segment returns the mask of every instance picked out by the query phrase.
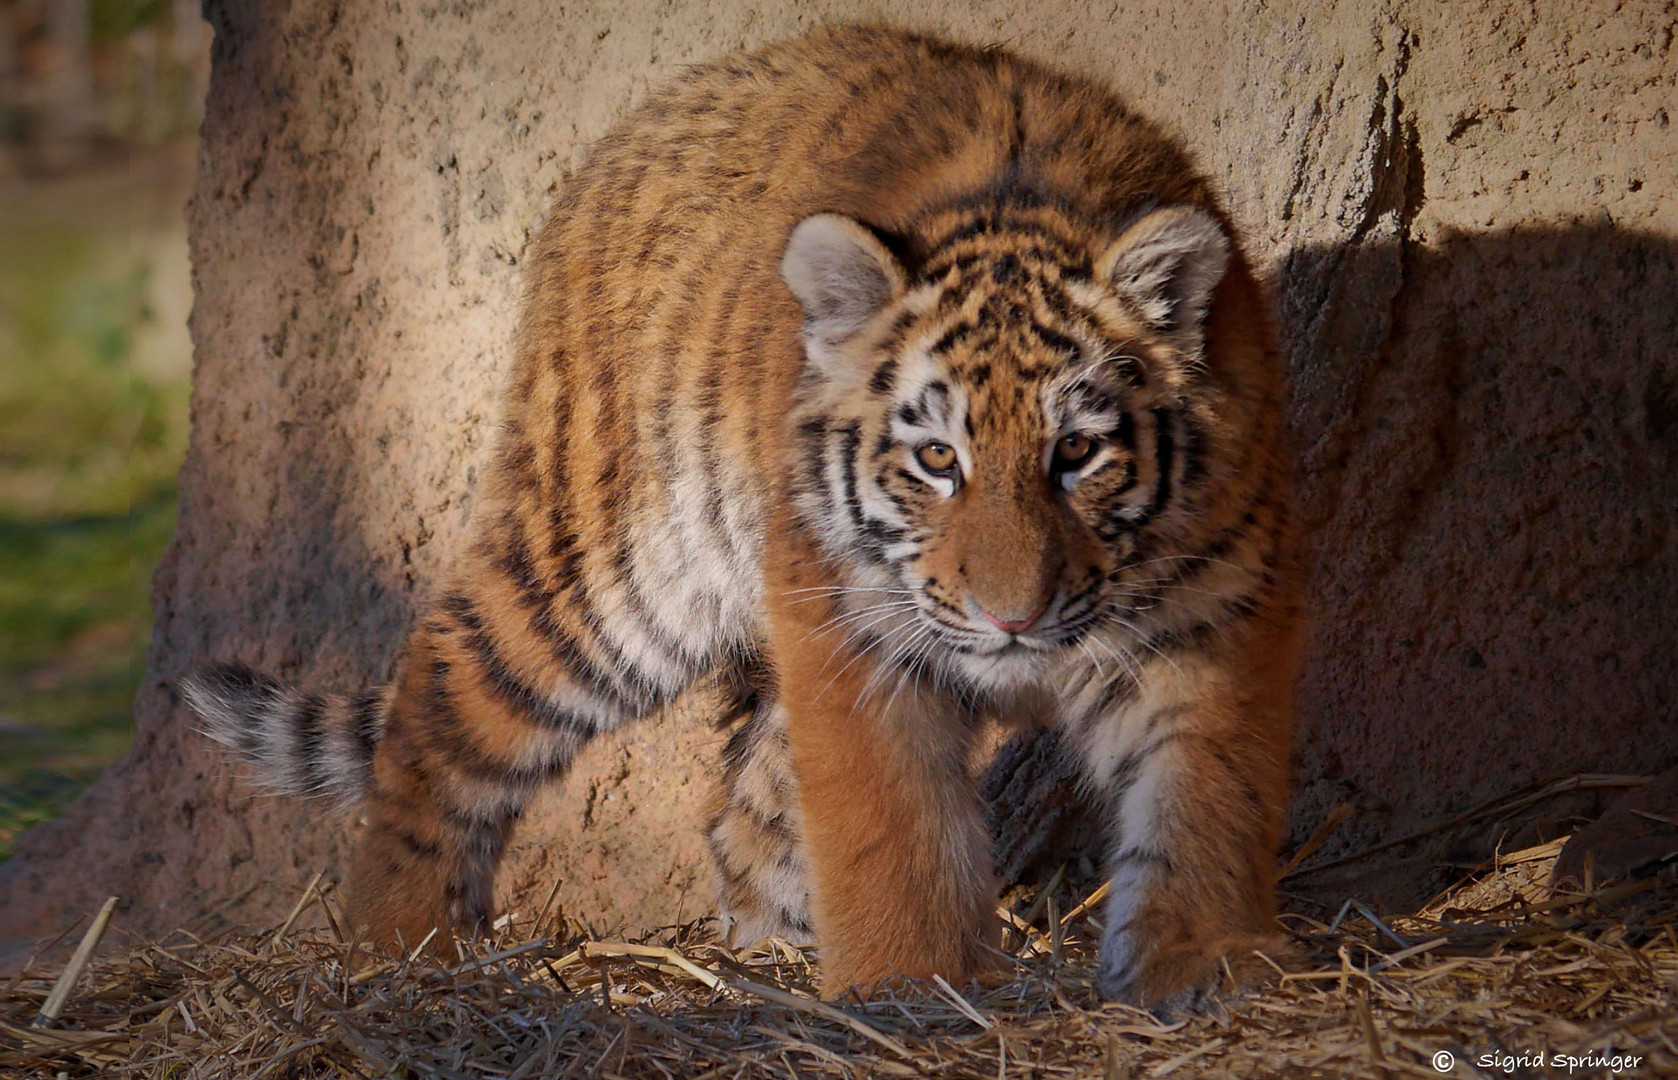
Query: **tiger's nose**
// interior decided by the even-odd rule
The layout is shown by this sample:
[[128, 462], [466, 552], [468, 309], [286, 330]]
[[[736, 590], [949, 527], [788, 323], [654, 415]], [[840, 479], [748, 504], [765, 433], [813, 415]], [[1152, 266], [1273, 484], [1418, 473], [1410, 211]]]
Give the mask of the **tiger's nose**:
[[981, 615], [994, 626], [1007, 633], [1016, 634], [1026, 631], [1039, 619], [1046, 609], [1047, 605], [1046, 600], [1035, 612], [1021, 619], [1013, 620], [1001, 619], [981, 606], [979, 608]]

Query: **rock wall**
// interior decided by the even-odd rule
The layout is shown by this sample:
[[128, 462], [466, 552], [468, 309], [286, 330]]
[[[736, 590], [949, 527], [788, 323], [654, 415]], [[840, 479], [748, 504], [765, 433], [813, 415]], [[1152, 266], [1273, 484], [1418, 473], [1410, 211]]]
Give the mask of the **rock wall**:
[[[182, 475], [181, 531], [156, 581], [157, 625], [134, 751], [60, 821], [31, 833], [0, 873], [0, 939], [49, 933], [117, 891], [137, 932], [276, 918], [317, 869], [341, 867], [349, 823], [242, 787], [225, 761], [193, 732], [170, 682], [197, 658], [236, 656], [321, 687], [350, 688], [383, 677], [406, 628], [460, 545], [496, 420], [525, 255], [547, 205], [598, 135], [652, 83], [689, 64], [840, 18], [891, 19], [970, 41], [994, 41], [1111, 82], [1146, 112], [1179, 129], [1226, 196], [1273, 279], [1291, 368], [1315, 618], [1303, 679], [1295, 842], [1343, 800], [1359, 808], [1328, 853], [1396, 836], [1522, 784], [1574, 771], [1651, 773], [1678, 761], [1678, 538], [1678, 135], [1673, 3], [1388, 3], [928, 0], [907, 17], [887, 3], [432, 3], [206, 0], [217, 39], [197, 191], [191, 207], [197, 349], [192, 448]], [[702, 700], [596, 747], [522, 829], [503, 887], [514, 898], [547, 896], [604, 924], [657, 924], [710, 910], [709, 878], [696, 825], [719, 741]]]

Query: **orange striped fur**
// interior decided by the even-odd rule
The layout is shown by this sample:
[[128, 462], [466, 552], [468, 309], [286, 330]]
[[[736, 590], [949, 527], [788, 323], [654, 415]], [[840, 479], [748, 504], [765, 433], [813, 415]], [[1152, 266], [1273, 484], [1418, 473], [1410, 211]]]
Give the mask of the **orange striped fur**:
[[477, 511], [475, 544], [407, 644], [392, 690], [352, 702], [300, 694], [239, 667], [206, 668], [186, 685], [209, 730], [295, 790], [365, 791], [368, 821], [351, 883], [359, 914], [381, 938], [417, 942], [436, 925], [469, 934], [491, 916], [490, 881], [508, 831], [535, 790], [559, 778], [590, 737], [655, 710], [698, 680], [721, 672], [742, 700], [710, 829], [724, 911], [738, 941], [774, 933], [819, 939], [828, 990], [900, 976], [968, 977], [989, 962], [996, 885], [980, 801], [965, 765], [980, 720], [1046, 701], [1112, 821], [1101, 986], [1117, 998], [1182, 1004], [1253, 968], [1250, 950], [1272, 935], [1274, 860], [1286, 794], [1297, 605], [1288, 523], [1290, 481], [1268, 304], [1209, 188], [1174, 141], [1098, 87], [1013, 57], [874, 27], [832, 31], [696, 69], [637, 108], [603, 139], [563, 194], [535, 248], [500, 450]]

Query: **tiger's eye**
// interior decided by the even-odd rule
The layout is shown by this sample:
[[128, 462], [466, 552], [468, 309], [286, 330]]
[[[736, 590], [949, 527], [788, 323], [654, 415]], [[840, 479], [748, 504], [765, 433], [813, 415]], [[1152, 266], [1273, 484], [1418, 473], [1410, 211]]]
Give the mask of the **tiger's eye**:
[[931, 473], [942, 475], [950, 473], [956, 463], [956, 452], [949, 445], [937, 442], [930, 442], [922, 445], [915, 451], [918, 462]]
[[1081, 433], [1074, 433], [1063, 436], [1056, 442], [1054, 451], [1055, 463], [1060, 468], [1075, 468], [1087, 461], [1094, 451], [1096, 445], [1095, 440]]

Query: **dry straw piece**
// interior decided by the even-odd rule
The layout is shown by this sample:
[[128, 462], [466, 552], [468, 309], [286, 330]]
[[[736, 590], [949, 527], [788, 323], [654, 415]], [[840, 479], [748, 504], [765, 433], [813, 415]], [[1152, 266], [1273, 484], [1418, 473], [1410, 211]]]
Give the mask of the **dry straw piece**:
[[[1008, 915], [1018, 947], [995, 977], [963, 987], [933, 982], [830, 1003], [815, 999], [815, 953], [775, 941], [747, 952], [724, 949], [704, 920], [632, 941], [601, 941], [564, 916], [542, 927], [512, 918], [447, 968], [409, 956], [379, 959], [333, 932], [281, 928], [265, 936], [202, 941], [183, 934], [94, 960], [53, 1026], [31, 1027], [58, 973], [31, 966], [0, 989], [0, 1074], [9, 1077], [364, 1077], [531, 1078], [961, 1077], [966, 1078], [1353, 1077], [1456, 1076], [1569, 1075], [1592, 1076], [1678, 1076], [1678, 879], [1670, 866], [1658, 876], [1577, 893], [1552, 892], [1546, 882], [1557, 844], [1504, 857], [1417, 914], [1387, 918], [1351, 900], [1329, 923], [1291, 914], [1280, 920], [1305, 959], [1269, 986], [1207, 1013], [1163, 1022], [1149, 1013], [1099, 1000], [1094, 988], [1093, 903], [1026, 895]], [[320, 903], [333, 926], [345, 926], [333, 892], [315, 879], [297, 908]]]

